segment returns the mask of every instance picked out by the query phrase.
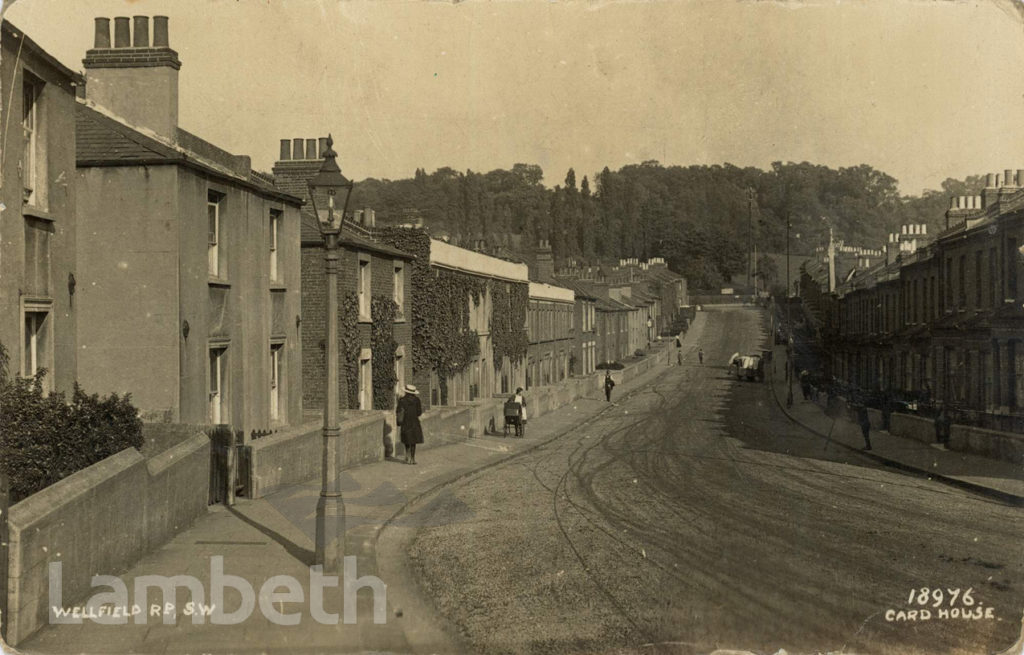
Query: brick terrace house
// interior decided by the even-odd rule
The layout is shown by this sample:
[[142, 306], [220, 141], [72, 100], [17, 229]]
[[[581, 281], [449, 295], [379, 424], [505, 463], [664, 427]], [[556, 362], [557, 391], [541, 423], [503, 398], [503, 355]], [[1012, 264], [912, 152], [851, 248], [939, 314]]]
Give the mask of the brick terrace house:
[[301, 421], [301, 344], [299, 338], [299, 199], [276, 188], [269, 176], [251, 170], [249, 158], [227, 152], [178, 127], [178, 55], [169, 45], [167, 18], [152, 19], [152, 45], [149, 17], [115, 18], [114, 41], [110, 41], [109, 18], [96, 18], [95, 47], [86, 53], [86, 101], [77, 106], [78, 268], [75, 301], [78, 318], [79, 378], [90, 391], [130, 393], [146, 419], [201, 424], [228, 424], [246, 435]]
[[554, 384], [563, 380], [570, 375], [570, 357], [575, 346], [575, 295], [572, 289], [539, 282], [529, 282], [529, 302], [527, 314], [529, 346], [526, 373], [526, 388]]
[[[802, 284], [806, 303], [822, 316], [825, 345], [831, 355], [830, 366], [835, 376], [866, 389], [887, 388], [918, 395], [951, 405], [959, 411], [959, 418], [990, 427], [1017, 425], [1024, 410], [1024, 385], [1021, 380], [1024, 363], [1024, 305], [1021, 290], [1024, 286], [1024, 170], [1008, 170], [1002, 175], [990, 174], [981, 196], [952, 198], [946, 228], [931, 242], [898, 249], [898, 257], [863, 271], [857, 269], [830, 294], [824, 280], [804, 274]], [[925, 235], [920, 226], [906, 226], [889, 244], [915, 240]]]
[[576, 281], [568, 280], [560, 280], [559, 285], [572, 290], [575, 298], [573, 325], [573, 334], [574, 340], [570, 371], [570, 375], [587, 375], [593, 372], [598, 362], [598, 337], [596, 311], [597, 296]]
[[74, 158], [76, 87], [83, 83], [81, 76], [66, 68], [10, 23], [2, 21], [0, 83], [4, 96], [0, 118], [4, 129], [0, 223], [0, 339], [9, 352], [9, 373], [30, 376], [40, 369], [48, 369], [43, 385], [48, 390], [69, 391], [77, 377], [77, 286], [80, 275], [76, 266], [76, 235]]
[[[339, 409], [356, 410], [392, 409], [401, 390], [412, 377], [411, 266], [413, 256], [377, 240], [372, 235], [375, 220], [373, 209], [356, 211], [352, 220], [346, 219], [341, 229], [338, 289], [339, 361]], [[326, 302], [325, 244], [311, 204], [302, 209], [301, 237], [303, 374], [304, 382], [303, 405], [307, 411], [322, 410], [324, 405], [326, 362], [325, 358]], [[273, 169], [274, 178], [279, 187], [308, 200], [308, 181], [319, 171], [327, 138], [311, 139], [281, 140], [280, 156]], [[394, 352], [387, 336], [389, 332], [394, 341]]]
[[[495, 322], [498, 294], [495, 289], [500, 285], [501, 297], [512, 297], [513, 287], [524, 287], [528, 282], [528, 269], [526, 265], [507, 261], [452, 245], [437, 239], [430, 239], [430, 267], [435, 277], [443, 271], [466, 278], [483, 287], [478, 303], [470, 297], [466, 297], [469, 318], [468, 329], [476, 332], [479, 342], [479, 350], [464, 369], [452, 375], [445, 376], [434, 369], [424, 381], [428, 384], [430, 405], [454, 405], [458, 402], [490, 398], [495, 395], [511, 393], [519, 386], [527, 387], [526, 363], [513, 361], [505, 355], [500, 355], [502, 361], [496, 362], [498, 354], [492, 328]], [[423, 302], [430, 302], [430, 288], [425, 291]], [[522, 315], [525, 327], [528, 312]]]

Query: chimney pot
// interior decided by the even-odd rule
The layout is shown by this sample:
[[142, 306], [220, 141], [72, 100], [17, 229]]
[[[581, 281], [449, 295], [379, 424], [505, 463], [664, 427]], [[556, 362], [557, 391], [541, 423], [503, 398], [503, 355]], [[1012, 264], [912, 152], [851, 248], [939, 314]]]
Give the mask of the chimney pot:
[[323, 137], [319, 138], [317, 154], [317, 159], [322, 158], [327, 149], [327, 139]]
[[108, 49], [111, 47], [110, 32], [110, 18], [98, 17], [95, 20], [95, 34], [94, 47], [97, 49]]
[[115, 17], [114, 48], [125, 48], [130, 47], [130, 19], [127, 17]]
[[1010, 187], [1014, 186], [1013, 179], [1013, 171], [1010, 169], [1005, 169], [1003, 179], [1003, 187]]
[[280, 152], [279, 159], [282, 161], [286, 161], [290, 160], [291, 150], [291, 143], [290, 139], [280, 139]]
[[134, 23], [133, 36], [133, 46], [137, 48], [149, 48], [149, 16], [133, 16]]
[[1018, 169], [1016, 172], [1016, 178], [1015, 182], [1016, 182], [1015, 186], [1020, 187], [1024, 187], [1024, 169]]
[[996, 173], [988, 173], [986, 180], [986, 188], [992, 188], [996, 186]]
[[168, 16], [153, 16], [153, 47], [169, 47], [169, 41]]
[[305, 150], [306, 159], [318, 159], [317, 152], [317, 139], [307, 139], [306, 142], [306, 152]]
[[301, 138], [293, 138], [293, 154], [292, 158], [295, 160], [300, 160], [304, 159], [304, 140]]

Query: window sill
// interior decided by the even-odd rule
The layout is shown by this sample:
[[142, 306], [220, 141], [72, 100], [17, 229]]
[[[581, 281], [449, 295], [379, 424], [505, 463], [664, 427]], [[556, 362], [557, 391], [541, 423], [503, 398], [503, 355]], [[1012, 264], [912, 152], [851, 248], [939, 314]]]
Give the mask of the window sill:
[[55, 222], [55, 217], [47, 211], [34, 205], [25, 204], [22, 209], [23, 216], [27, 216], [38, 219], [50, 222]]
[[212, 287], [227, 288], [231, 288], [231, 283], [225, 279], [220, 278], [210, 277], [208, 280], [208, 285]]
[[270, 282], [269, 288], [271, 292], [280, 292], [287, 291], [287, 287], [284, 283], [280, 282]]
[[368, 316], [360, 315], [357, 320], [358, 323], [372, 323], [372, 319]]

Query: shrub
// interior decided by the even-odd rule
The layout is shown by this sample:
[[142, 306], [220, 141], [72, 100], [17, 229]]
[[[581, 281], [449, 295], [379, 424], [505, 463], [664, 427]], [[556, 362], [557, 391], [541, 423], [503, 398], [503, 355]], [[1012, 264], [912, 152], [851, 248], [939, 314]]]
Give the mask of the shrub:
[[142, 424], [128, 394], [121, 398], [116, 394], [103, 398], [85, 393], [76, 383], [69, 403], [63, 393], [44, 394], [42, 384], [46, 371], [40, 371], [30, 379], [7, 375], [7, 350], [0, 344], [0, 468], [10, 479], [11, 500], [15, 502], [128, 447], [140, 448], [143, 443]]

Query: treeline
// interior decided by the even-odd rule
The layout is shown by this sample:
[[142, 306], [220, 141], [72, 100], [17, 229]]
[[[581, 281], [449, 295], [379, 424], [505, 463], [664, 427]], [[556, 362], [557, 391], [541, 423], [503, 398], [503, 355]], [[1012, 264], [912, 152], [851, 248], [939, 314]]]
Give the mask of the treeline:
[[572, 168], [555, 188], [544, 187], [542, 168], [527, 163], [483, 173], [442, 168], [430, 173], [418, 168], [413, 178], [392, 181], [372, 179], [357, 184], [352, 200], [355, 207], [374, 207], [381, 223], [396, 224], [420, 219], [436, 234], [446, 234], [454, 243], [475, 247], [482, 239], [490, 247], [527, 258], [539, 239], [550, 240], [556, 260], [602, 261], [612, 258], [662, 256], [698, 288], [715, 288], [736, 276], [740, 282], [746, 274], [748, 244], [755, 242], [761, 252], [786, 250], [786, 218], [790, 218], [791, 251], [808, 253], [826, 240], [829, 227], [848, 243], [879, 247], [902, 223], [927, 222], [930, 234], [942, 228], [949, 196], [978, 193], [983, 184], [981, 176], [943, 182], [941, 191], [928, 191], [919, 197], [900, 196], [896, 179], [867, 165], [836, 169], [807, 163], [774, 163], [768, 171], [729, 165], [670, 167], [651, 161], [578, 179]]

